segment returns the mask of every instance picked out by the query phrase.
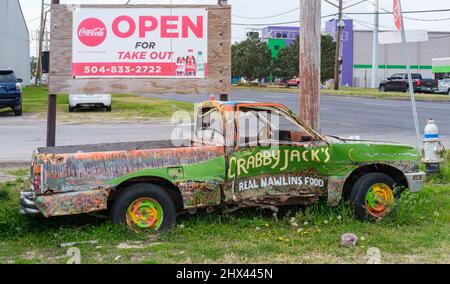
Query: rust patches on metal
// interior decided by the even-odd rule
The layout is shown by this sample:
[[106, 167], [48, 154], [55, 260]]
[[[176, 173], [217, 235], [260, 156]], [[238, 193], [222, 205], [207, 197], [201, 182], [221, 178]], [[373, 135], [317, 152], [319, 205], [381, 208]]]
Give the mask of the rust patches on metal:
[[339, 204], [342, 199], [343, 189], [346, 178], [344, 177], [329, 177], [328, 179], [327, 192], [327, 201], [329, 205], [336, 206]]
[[43, 186], [40, 193], [51, 190], [55, 193], [77, 191], [87, 191], [97, 187], [104, 188], [109, 186], [107, 181], [124, 176], [137, 171], [158, 168], [165, 168], [176, 167], [198, 163], [212, 159], [216, 157], [224, 155], [224, 148], [215, 146], [203, 146], [201, 147], [171, 148], [128, 151], [105, 152], [91, 153], [80, 153], [48, 155], [41, 154], [36, 156], [38, 160], [36, 163], [41, 164], [44, 172], [43, 181]]
[[99, 189], [95, 190], [79, 192], [74, 192], [39, 196], [36, 200], [36, 205], [39, 210], [45, 217], [69, 215], [92, 212], [106, 209], [107, 207], [108, 196], [111, 189]]
[[177, 184], [181, 192], [183, 198], [184, 208], [200, 207], [219, 204], [221, 201], [221, 192], [222, 190], [220, 181], [215, 180], [208, 180], [204, 181], [191, 181], [181, 182]]

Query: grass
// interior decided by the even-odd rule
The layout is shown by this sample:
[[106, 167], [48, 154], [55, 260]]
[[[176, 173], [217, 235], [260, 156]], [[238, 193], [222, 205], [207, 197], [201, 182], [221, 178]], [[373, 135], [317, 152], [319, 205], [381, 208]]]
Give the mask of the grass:
[[[193, 104], [185, 102], [176, 102], [169, 100], [154, 99], [135, 95], [115, 94], [112, 97], [112, 103], [113, 111], [110, 113], [105, 113], [103, 109], [94, 111], [82, 111], [71, 114], [68, 110], [68, 94], [58, 95], [57, 103], [58, 121], [66, 121], [77, 122], [81, 121], [112, 122], [110, 121], [144, 120], [166, 118], [170, 118], [175, 110], [179, 110], [193, 112]], [[38, 118], [46, 118], [48, 95], [47, 89], [38, 87], [23, 87], [23, 112], [27, 114], [37, 115]]]
[[[336, 91], [331, 89], [321, 89], [321, 95], [342, 96], [349, 96], [362, 97], [384, 99], [392, 99], [409, 100], [410, 98], [408, 93], [396, 92], [384, 92], [382, 93], [375, 89], [365, 88], [341, 87], [340, 86], [340, 90]], [[297, 88], [288, 88], [275, 86], [261, 87], [254, 86], [250, 87], [242, 86], [234, 86], [233, 88], [240, 90], [252, 90], [272, 92], [280, 92], [293, 93], [297, 94], [300, 90]], [[420, 93], [414, 95], [418, 101], [450, 101], [450, 96], [443, 94], [424, 94]]]
[[[424, 190], [418, 193], [404, 193], [395, 211], [381, 222], [359, 222], [354, 219], [347, 204], [342, 204], [337, 207], [330, 207], [325, 204], [317, 204], [306, 209], [294, 207], [285, 208], [275, 217], [270, 211], [258, 209], [246, 209], [233, 214], [211, 213], [201, 212], [194, 215], [180, 216], [174, 230], [157, 235], [132, 233], [122, 227], [113, 226], [106, 218], [86, 215], [46, 219], [39, 216], [21, 216], [18, 212], [18, 192], [27, 187], [26, 170], [14, 171], [17, 180], [0, 185], [0, 263], [66, 263], [70, 258], [67, 254], [67, 247], [61, 247], [61, 243], [95, 241], [97, 243], [80, 243], [73, 245], [80, 250], [82, 263], [367, 263], [369, 248], [378, 248], [381, 253], [381, 263], [450, 263], [450, 170], [448, 162], [441, 174], [429, 177]], [[350, 231], [359, 237], [356, 247], [346, 248], [340, 246], [340, 235]], [[128, 249], [118, 249], [119, 244], [127, 245]]]

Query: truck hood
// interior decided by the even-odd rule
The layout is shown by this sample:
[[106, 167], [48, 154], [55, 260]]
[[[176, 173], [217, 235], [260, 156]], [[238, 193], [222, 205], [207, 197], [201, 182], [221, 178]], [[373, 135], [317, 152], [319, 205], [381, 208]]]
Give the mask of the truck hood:
[[339, 139], [332, 137], [329, 139], [332, 155], [337, 160], [350, 160], [353, 162], [376, 162], [399, 161], [419, 161], [420, 156], [418, 152], [414, 147], [407, 145], [390, 142], [385, 142], [365, 140]]
[[0, 93], [9, 91], [16, 91], [16, 82], [0, 82]]

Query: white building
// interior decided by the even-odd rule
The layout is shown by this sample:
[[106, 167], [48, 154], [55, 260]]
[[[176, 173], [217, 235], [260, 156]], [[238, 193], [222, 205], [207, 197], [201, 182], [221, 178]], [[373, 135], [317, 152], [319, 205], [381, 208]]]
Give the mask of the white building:
[[[438, 68], [434, 66], [437, 62], [433, 64], [433, 58], [444, 58], [450, 56], [450, 32], [438, 32], [428, 31], [429, 40], [425, 42], [417, 42], [407, 43], [408, 47], [410, 63], [414, 73], [420, 73], [422, 76], [432, 78], [440, 78], [440, 74], [450, 71], [448, 59], [446, 65], [442, 62], [443, 67]], [[358, 87], [371, 87], [372, 61], [372, 44], [373, 32], [368, 30], [355, 30], [353, 37], [353, 86]], [[383, 80], [396, 73], [402, 73], [406, 72], [406, 68], [404, 58], [402, 44], [388, 44], [379, 46], [379, 59], [378, 80]]]
[[24, 16], [23, 15], [19, 0], [0, 0], [0, 69], [6, 69], [11, 68], [15, 73], [17, 78], [22, 78], [25, 84], [29, 84], [31, 76], [30, 65], [30, 38], [29, 33]]

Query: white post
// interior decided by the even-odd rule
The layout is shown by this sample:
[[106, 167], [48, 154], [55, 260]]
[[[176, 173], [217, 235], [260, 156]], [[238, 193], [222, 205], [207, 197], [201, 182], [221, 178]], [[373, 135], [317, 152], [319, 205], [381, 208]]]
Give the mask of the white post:
[[408, 79], [409, 92], [412, 106], [414, 121], [416, 135], [417, 149], [420, 153], [421, 148], [420, 137], [420, 132], [418, 120], [417, 110], [414, 91], [414, 87], [412, 77], [411, 67], [409, 61], [409, 57], [406, 39], [402, 8], [401, 4], [401, 0], [399, 0], [399, 5], [401, 20], [401, 34], [404, 52], [405, 61], [407, 69]]
[[371, 88], [377, 89], [378, 87], [378, 49], [379, 45], [378, 43], [379, 21], [379, 0], [375, 0], [374, 19], [374, 25], [373, 38], [372, 59], [372, 71], [371, 84]]

